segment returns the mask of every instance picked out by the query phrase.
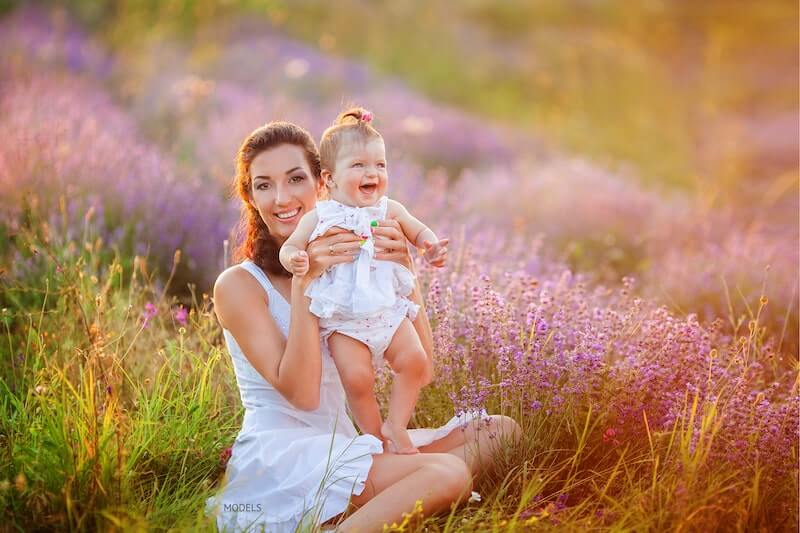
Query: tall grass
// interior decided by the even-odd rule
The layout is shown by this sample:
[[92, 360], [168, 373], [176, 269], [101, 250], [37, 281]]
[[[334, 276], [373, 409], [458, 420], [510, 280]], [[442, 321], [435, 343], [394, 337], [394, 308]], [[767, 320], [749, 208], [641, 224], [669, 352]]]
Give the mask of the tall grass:
[[14, 236], [16, 245], [34, 250], [40, 279], [17, 280], [3, 285], [3, 335], [0, 386], [3, 390], [0, 475], [3, 479], [2, 510], [5, 523], [18, 530], [55, 527], [77, 530], [104, 530], [146, 524], [176, 525], [193, 517], [198, 499], [208, 495], [220, 471], [220, 452], [230, 445], [230, 435], [238, 429], [239, 415], [235, 385], [222, 349], [207, 294], [198, 295], [186, 317], [165, 286], [157, 290], [144, 257], [135, 257], [132, 266], [124, 269], [118, 258], [105, 251], [87, 224], [86, 240], [42, 242], [33, 227]]

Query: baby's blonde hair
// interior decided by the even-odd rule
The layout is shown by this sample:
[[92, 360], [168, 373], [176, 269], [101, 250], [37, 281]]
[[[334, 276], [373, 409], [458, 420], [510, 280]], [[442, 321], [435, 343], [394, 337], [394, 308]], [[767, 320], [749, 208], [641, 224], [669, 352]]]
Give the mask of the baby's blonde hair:
[[357, 137], [364, 142], [376, 138], [382, 140], [382, 136], [371, 124], [373, 116], [371, 112], [361, 107], [353, 107], [339, 114], [331, 126], [326, 129], [322, 135], [319, 146], [321, 169], [333, 172], [337, 156], [345, 138]]

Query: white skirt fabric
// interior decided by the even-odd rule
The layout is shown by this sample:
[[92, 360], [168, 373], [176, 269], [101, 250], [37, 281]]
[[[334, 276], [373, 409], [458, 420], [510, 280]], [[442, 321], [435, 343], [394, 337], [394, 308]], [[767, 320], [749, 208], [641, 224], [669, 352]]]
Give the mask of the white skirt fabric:
[[[321, 524], [347, 510], [351, 495], [361, 495], [371, 466], [373, 454], [383, 453], [381, 441], [371, 435], [346, 436], [340, 433], [321, 432], [298, 421], [292, 422], [293, 416], [287, 412], [284, 417], [270, 409], [270, 413], [247, 412], [241, 433], [234, 444], [226, 473], [226, 483], [222, 492], [207, 501], [207, 512], [216, 514], [218, 530], [223, 531], [266, 531], [272, 533], [291, 533], [299, 529]], [[466, 426], [475, 416], [468, 414], [452, 418], [446, 425], [433, 429], [410, 429], [409, 433], [415, 446], [424, 446], [446, 436], [455, 429]], [[291, 426], [279, 429], [275, 425]]]
[[292, 533], [302, 524], [309, 525], [321, 523], [347, 510], [351, 494], [361, 494], [372, 462], [372, 454], [382, 453], [382, 443], [372, 435], [353, 436], [338, 432], [323, 431], [304, 422], [287, 409], [282, 412], [272, 407], [264, 410], [250, 410], [246, 412], [242, 429], [233, 446], [225, 477], [226, 481], [222, 493], [207, 502], [208, 510], [217, 513], [217, 525], [220, 531], [264, 531], [280, 533]]

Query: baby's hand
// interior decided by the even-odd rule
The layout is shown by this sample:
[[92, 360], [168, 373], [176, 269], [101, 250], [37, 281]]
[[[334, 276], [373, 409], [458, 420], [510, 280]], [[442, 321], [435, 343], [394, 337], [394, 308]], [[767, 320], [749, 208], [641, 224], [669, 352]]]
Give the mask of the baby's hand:
[[304, 251], [297, 251], [292, 255], [291, 260], [292, 274], [299, 276], [303, 276], [308, 273], [309, 269], [309, 261], [308, 254]]
[[433, 266], [441, 268], [445, 266], [447, 254], [447, 244], [449, 243], [449, 239], [441, 239], [437, 242], [433, 243], [426, 241], [422, 243], [424, 248], [423, 257], [427, 262]]

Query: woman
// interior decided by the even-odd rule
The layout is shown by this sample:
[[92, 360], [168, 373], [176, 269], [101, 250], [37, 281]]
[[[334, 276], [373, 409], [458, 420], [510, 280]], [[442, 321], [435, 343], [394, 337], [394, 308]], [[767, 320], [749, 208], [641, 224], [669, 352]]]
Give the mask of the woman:
[[[398, 521], [421, 499], [425, 515], [448, 509], [470, 492], [474, 475], [491, 466], [492, 446], [500, 437], [519, 438], [518, 426], [511, 418], [496, 416], [460, 429], [472, 416], [455, 417], [442, 428], [414, 430], [421, 454], [401, 455], [383, 453], [383, 443], [372, 435], [358, 435], [345, 410], [345, 395], [332, 360], [319, 339], [317, 318], [309, 312], [309, 303], [304, 293], [308, 283], [332, 265], [353, 260], [360, 250], [359, 236], [335, 228], [307, 246], [310, 265], [308, 275], [290, 277], [280, 264], [277, 252], [299, 221], [324, 193], [317, 149], [309, 133], [292, 123], [276, 122], [257, 129], [243, 143], [237, 155], [236, 187], [243, 204], [242, 222], [247, 235], [240, 252], [246, 260], [220, 274], [214, 289], [215, 312], [222, 326], [245, 409], [243, 426], [234, 444], [223, 491], [207, 503], [216, 513], [219, 529], [240, 530], [294, 531], [297, 526], [314, 526], [353, 510], [338, 526], [339, 531], [380, 531], [383, 524]], [[374, 233], [378, 258], [413, 267], [403, 235], [394, 221], [382, 221]], [[424, 306], [413, 323], [427, 352], [432, 353], [432, 337]], [[412, 297], [420, 306], [424, 303], [418, 285]]]

